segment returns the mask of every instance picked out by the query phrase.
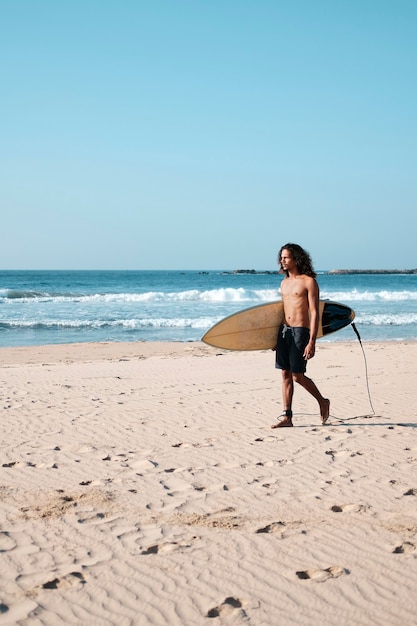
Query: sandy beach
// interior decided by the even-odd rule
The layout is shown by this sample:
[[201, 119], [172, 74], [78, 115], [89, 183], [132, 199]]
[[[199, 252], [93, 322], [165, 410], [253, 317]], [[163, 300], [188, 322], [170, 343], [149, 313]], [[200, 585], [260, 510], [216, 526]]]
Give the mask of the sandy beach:
[[321, 426], [315, 401], [301, 387], [295, 390], [293, 429], [270, 429], [281, 410], [281, 383], [272, 352], [224, 352], [199, 343], [135, 343], [79, 344], [0, 349], [1, 386], [0, 577], [0, 625], [145, 625], [196, 626], [208, 624], [395, 626], [417, 624], [417, 343], [364, 343], [372, 405], [368, 395], [365, 363], [359, 343], [320, 343], [307, 371], [331, 402], [331, 416], [327, 425]]

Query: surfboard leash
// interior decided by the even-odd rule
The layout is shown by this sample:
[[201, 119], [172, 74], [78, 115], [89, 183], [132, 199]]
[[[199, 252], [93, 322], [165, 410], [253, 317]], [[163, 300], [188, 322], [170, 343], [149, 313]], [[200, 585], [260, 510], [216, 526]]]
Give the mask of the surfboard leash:
[[375, 411], [372, 402], [369, 385], [368, 369], [366, 356], [365, 352], [359, 332], [354, 322], [351, 322], [351, 325], [359, 341], [362, 351], [364, 359], [365, 367], [365, 373], [367, 389], [369, 401], [372, 411], [373, 415], [375, 415]]

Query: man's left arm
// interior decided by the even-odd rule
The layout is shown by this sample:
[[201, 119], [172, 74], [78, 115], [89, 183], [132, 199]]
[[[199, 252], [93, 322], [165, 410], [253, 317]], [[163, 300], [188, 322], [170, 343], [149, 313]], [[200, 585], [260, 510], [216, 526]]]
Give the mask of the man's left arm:
[[319, 324], [319, 289], [317, 281], [313, 278], [308, 282], [307, 289], [307, 294], [310, 319], [310, 338], [304, 352], [304, 359], [311, 359], [315, 354], [315, 347]]

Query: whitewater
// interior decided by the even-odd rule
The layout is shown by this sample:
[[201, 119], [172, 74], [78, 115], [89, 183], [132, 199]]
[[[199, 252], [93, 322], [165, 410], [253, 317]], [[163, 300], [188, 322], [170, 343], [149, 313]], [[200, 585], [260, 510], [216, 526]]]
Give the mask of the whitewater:
[[[279, 288], [282, 277], [275, 271], [252, 273], [237, 273], [227, 271], [42, 271], [0, 271], [0, 346], [44, 345], [58, 343], [118, 341], [198, 341], [207, 329], [222, 318], [244, 308], [280, 299]], [[364, 341], [388, 341], [417, 340], [417, 274], [337, 274], [321, 271], [317, 276], [321, 298], [345, 303], [356, 311], [355, 322]], [[320, 341], [356, 341], [353, 329], [349, 327]]]

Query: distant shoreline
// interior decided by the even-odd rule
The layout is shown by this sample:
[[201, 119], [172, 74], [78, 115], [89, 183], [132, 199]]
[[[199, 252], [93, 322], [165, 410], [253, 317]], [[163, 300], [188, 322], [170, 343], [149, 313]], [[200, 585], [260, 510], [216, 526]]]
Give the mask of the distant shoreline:
[[[384, 275], [401, 274], [417, 274], [417, 269], [401, 269], [403, 270], [395, 269], [335, 269], [319, 273], [326, 273], [330, 275], [339, 274], [345, 275], [346, 274], [380, 274]], [[237, 269], [239, 270], [227, 271], [221, 272], [224, 274], [271, 274], [271, 275], [281, 273], [278, 271], [259, 271], [252, 269]]]

